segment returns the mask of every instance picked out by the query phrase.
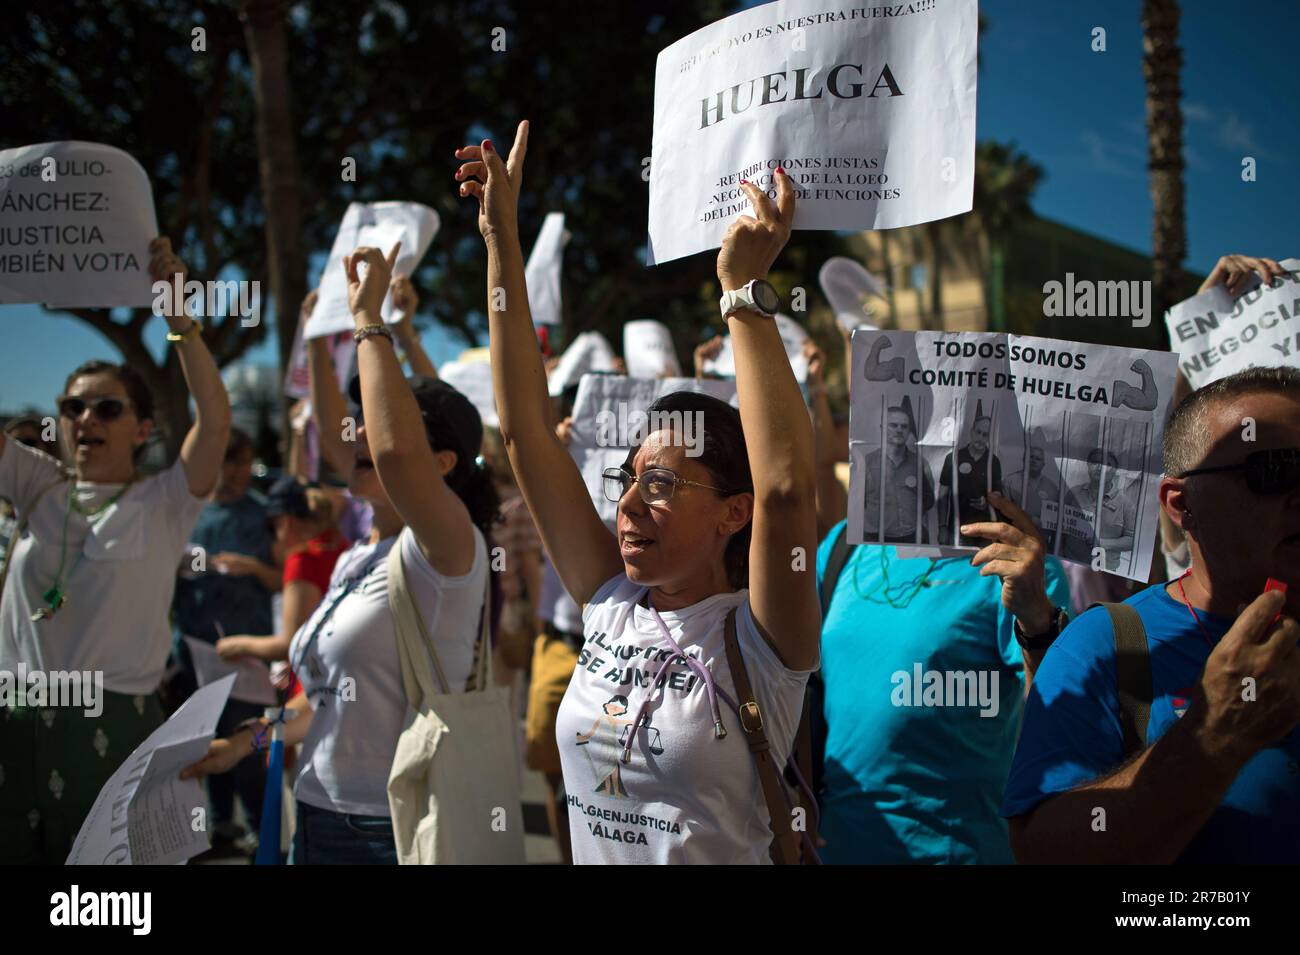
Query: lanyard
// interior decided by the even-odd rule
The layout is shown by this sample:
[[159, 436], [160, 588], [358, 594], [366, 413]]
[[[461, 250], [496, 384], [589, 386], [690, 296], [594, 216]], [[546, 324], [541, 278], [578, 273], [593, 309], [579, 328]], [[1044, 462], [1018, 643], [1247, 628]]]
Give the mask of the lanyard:
[[[303, 646], [297, 662], [292, 668], [295, 674], [300, 674], [307, 657], [324, 626], [339, 605], [369, 574], [379, 562], [381, 556], [377, 550], [355, 575], [348, 578], [317, 619], [316, 624]], [[399, 546], [395, 540], [393, 546]]]
[[1191, 574], [1191, 567], [1181, 575], [1176, 580], [1182, 601], [1192, 616], [1203, 637], [1212, 650], [1214, 646], [1214, 643], [1196, 611], [1186, 596], [1183, 584], [1183, 579]]

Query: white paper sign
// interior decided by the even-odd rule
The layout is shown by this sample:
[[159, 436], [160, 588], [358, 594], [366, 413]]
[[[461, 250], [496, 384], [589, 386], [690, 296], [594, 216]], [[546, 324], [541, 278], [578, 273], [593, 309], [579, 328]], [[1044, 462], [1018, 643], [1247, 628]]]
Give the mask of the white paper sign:
[[[651, 379], [589, 374], [581, 379], [574, 406], [569, 449], [582, 474], [593, 503], [604, 521], [612, 528], [617, 514], [617, 505], [604, 497], [602, 474], [605, 468], [622, 466], [633, 441], [640, 442], [649, 423], [646, 413], [657, 397], [680, 391], [703, 392], [737, 406], [735, 383], [731, 381], [688, 378]], [[683, 422], [682, 436], [689, 454], [692, 442], [702, 440], [702, 435], [692, 422]]]
[[774, 169], [782, 165], [798, 189], [794, 229], [893, 229], [959, 214], [972, 209], [975, 123], [977, 0], [929, 0], [872, 6], [822, 0], [779, 0], [748, 9], [704, 28], [664, 49], [657, 59], [652, 154], [649, 185], [649, 263], [665, 262], [718, 246], [731, 221], [752, 209], [739, 183], [744, 178], [775, 196]]
[[565, 351], [548, 378], [548, 390], [552, 397], [559, 396], [567, 387], [578, 382], [583, 375], [593, 372], [609, 372], [614, 370], [614, 352], [606, 339], [598, 332], [590, 331], [579, 334]]
[[[388, 201], [384, 202], [349, 204], [337, 233], [319, 285], [319, 297], [303, 334], [308, 339], [353, 329], [354, 325], [347, 298], [347, 283], [342, 264], [343, 258], [362, 246], [378, 247], [385, 255], [398, 240], [402, 243], [394, 271], [412, 274], [418, 266], [440, 226], [439, 216], [432, 208], [413, 202]], [[380, 309], [383, 322], [392, 323], [403, 317], [393, 308], [391, 290]]]
[[1018, 503], [1040, 528], [1054, 556], [1133, 579], [1146, 581], [1158, 529], [1157, 488], [1162, 471], [1161, 442], [1175, 376], [1176, 356], [1171, 353], [994, 333], [858, 331], [853, 335], [848, 540], [853, 543], [898, 544], [900, 555], [947, 554], [940, 546], [970, 553], [989, 542], [960, 534], [961, 525], [1000, 519], [989, 503], [989, 491], [1001, 493]]
[[1300, 259], [1288, 258], [1279, 263], [1287, 273], [1266, 289], [1255, 276], [1244, 293], [1235, 299], [1221, 284], [1173, 306], [1165, 316], [1172, 350], [1179, 352], [1179, 367], [1194, 389], [1250, 367], [1284, 365], [1300, 368]]
[[110, 145], [64, 140], [0, 151], [0, 304], [43, 303], [52, 307], [151, 307], [154, 300], [148, 270], [150, 258], [148, 245], [159, 233], [150, 184], [144, 169], [131, 155]]
[[857, 328], [876, 328], [869, 302], [872, 296], [884, 296], [887, 292], [887, 285], [872, 274], [858, 261], [842, 256], [837, 256], [826, 260], [819, 272], [819, 283], [841, 326], [850, 333]]
[[455, 388], [468, 398], [478, 411], [485, 427], [499, 427], [499, 419], [496, 406], [490, 366], [486, 361], [452, 361], [444, 364], [439, 370], [439, 377]]
[[[777, 313], [775, 320], [797, 381], [805, 382], [807, 374], [807, 361], [803, 353], [803, 344], [809, 337], [804, 329], [793, 318]], [[719, 353], [712, 359], [706, 359], [702, 366], [703, 372], [733, 379], [736, 372], [731, 336], [725, 335]]]
[[78, 834], [65, 864], [74, 865], [176, 864], [209, 849], [207, 827], [195, 827], [196, 809], [207, 813], [207, 797], [198, 779], [179, 780], [180, 770], [204, 758], [236, 677], [232, 674], [197, 690], [167, 721], [138, 746], [101, 789]]
[[636, 320], [625, 323], [623, 331], [623, 353], [629, 377], [638, 378], [681, 377], [681, 372], [670, 330], [663, 323], [653, 320]]
[[234, 661], [227, 661], [220, 656], [214, 645], [186, 635], [184, 639], [189, 649], [194, 666], [198, 685], [202, 687], [230, 675], [236, 675], [236, 681], [230, 693], [232, 699], [268, 706], [276, 705], [277, 698], [267, 665], [261, 661], [250, 657], [244, 657]]
[[560, 325], [562, 318], [561, 280], [563, 249], [569, 237], [564, 228], [564, 213], [552, 212], [547, 215], [526, 264], [525, 277], [531, 316], [535, 325]]

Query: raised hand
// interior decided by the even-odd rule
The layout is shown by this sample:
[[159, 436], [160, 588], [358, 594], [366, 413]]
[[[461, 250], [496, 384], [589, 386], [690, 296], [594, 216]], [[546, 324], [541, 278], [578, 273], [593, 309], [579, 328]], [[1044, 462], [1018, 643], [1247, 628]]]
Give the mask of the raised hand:
[[168, 282], [168, 291], [162, 296], [163, 314], [173, 331], [182, 331], [189, 326], [189, 320], [185, 310], [185, 296], [183, 290], [188, 270], [178, 255], [173, 251], [169, 238], [165, 236], [158, 236], [149, 243], [150, 260], [149, 267], [150, 278], [155, 282], [162, 281]]
[[774, 176], [777, 186], [778, 196], [775, 204], [757, 185], [743, 181], [741, 187], [749, 198], [757, 217], [742, 215], [733, 221], [724, 237], [717, 261], [717, 275], [724, 291], [731, 291], [742, 287], [752, 280], [765, 278], [773, 263], [789, 239], [795, 211], [795, 189], [784, 170], [778, 167]]
[[[343, 257], [343, 266], [347, 276], [349, 306], [358, 324], [366, 323], [377, 324], [381, 323], [381, 307], [389, 287], [393, 268], [401, 245], [400, 241], [395, 244], [386, 258], [378, 249], [367, 247], [358, 248], [351, 255]], [[363, 273], [360, 267], [363, 263], [366, 267]]]
[[1017, 618], [1027, 633], [1036, 634], [1046, 631], [1056, 610], [1046, 594], [1045, 573], [1046, 547], [1042, 535], [1026, 512], [1003, 495], [989, 491], [989, 502], [1008, 519], [1010, 523], [984, 522], [961, 526], [961, 534], [992, 541], [972, 557], [971, 565], [981, 567], [980, 576], [997, 575], [1002, 579], [1002, 601], [1005, 608]]
[[1229, 293], [1235, 296], [1243, 290], [1252, 272], [1256, 274], [1265, 285], [1271, 285], [1275, 278], [1286, 274], [1279, 264], [1272, 259], [1234, 254], [1229, 254], [1221, 257], [1198, 290], [1198, 294], [1221, 283]]
[[1240, 763], [1289, 733], [1300, 721], [1300, 626], [1292, 617], [1279, 616], [1285, 605], [1286, 595], [1278, 590], [1263, 593], [1247, 606], [1211, 653], [1203, 671], [1197, 695], [1185, 718], [1197, 729], [1204, 743], [1213, 751], [1225, 752]]
[[464, 163], [456, 170], [456, 179], [461, 181], [460, 192], [462, 196], [475, 196], [479, 203], [479, 229], [486, 241], [499, 236], [517, 238], [517, 208], [528, 141], [529, 124], [526, 120], [519, 123], [514, 143], [507, 159], [503, 160], [491, 141], [485, 139], [479, 146], [467, 145], [456, 150], [454, 155]]

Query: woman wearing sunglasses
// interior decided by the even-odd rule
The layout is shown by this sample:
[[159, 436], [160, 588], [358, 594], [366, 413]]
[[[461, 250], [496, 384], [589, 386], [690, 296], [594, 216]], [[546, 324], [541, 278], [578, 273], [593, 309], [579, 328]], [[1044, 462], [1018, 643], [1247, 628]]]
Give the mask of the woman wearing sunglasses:
[[[165, 316], [197, 414], [174, 465], [154, 476], [141, 475], [136, 463], [153, 427], [153, 399], [145, 383], [130, 367], [92, 360], [73, 371], [58, 402], [62, 442], [73, 472], [67, 475], [50, 457], [0, 436], [0, 495], [12, 499], [27, 530], [12, 546], [0, 604], [0, 670], [84, 673], [81, 700], [29, 699], [26, 706], [11, 707], [0, 725], [0, 758], [5, 780], [0, 789], [0, 862], [61, 864], [104, 781], [163, 719], [155, 694], [172, 644], [168, 620], [178, 561], [222, 464], [230, 425], [230, 406], [218, 369], [201, 335], [201, 325], [189, 317], [179, 296], [169, 296]], [[150, 277], [169, 281], [186, 269], [164, 237], [150, 244]]]
[[[812, 427], [775, 324], [775, 292], [762, 280], [789, 236], [795, 205], [794, 186], [779, 168], [774, 175], [777, 203], [751, 183], [741, 183], [756, 215], [737, 218], [726, 234], [716, 265], [735, 354], [740, 410], [701, 394], [673, 393], [655, 404], [669, 422], [690, 414], [704, 429], [703, 449], [668, 427], [652, 432], [606, 480], [607, 494], [619, 499], [616, 533], [603, 524], [575, 465], [548, 425], [546, 375], [532, 329], [516, 216], [528, 131], [521, 122], [508, 162], [488, 142], [459, 149], [461, 193], [479, 200], [479, 226], [487, 247], [491, 362], [503, 437], [521, 489], [567, 591], [584, 606], [585, 644], [558, 715], [557, 729], [576, 863], [758, 863], [767, 861], [772, 834], [754, 757], [727, 699], [736, 700], [736, 681], [724, 647], [724, 631], [732, 625], [778, 766], [786, 759], [800, 713], [807, 675], [817, 665], [820, 620], [811, 558], [816, 548]], [[627, 714], [612, 720], [608, 706], [616, 697], [627, 697]]]

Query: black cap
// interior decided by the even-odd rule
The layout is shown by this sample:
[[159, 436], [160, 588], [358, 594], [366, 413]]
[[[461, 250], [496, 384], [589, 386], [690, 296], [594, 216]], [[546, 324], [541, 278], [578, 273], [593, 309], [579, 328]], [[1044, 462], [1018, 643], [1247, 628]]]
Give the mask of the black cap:
[[[447, 382], [422, 376], [413, 376], [407, 379], [425, 421], [426, 431], [435, 450], [451, 450], [457, 453], [460, 461], [472, 464], [479, 454], [482, 444], [483, 429], [480, 414], [470, 400]], [[349, 396], [358, 409], [361, 404], [360, 375], [353, 377], [349, 385]]]
[[286, 476], [278, 479], [273, 483], [267, 493], [267, 502], [266, 513], [268, 518], [287, 516], [302, 518], [310, 517], [311, 509], [305, 493], [305, 486], [293, 476]]

